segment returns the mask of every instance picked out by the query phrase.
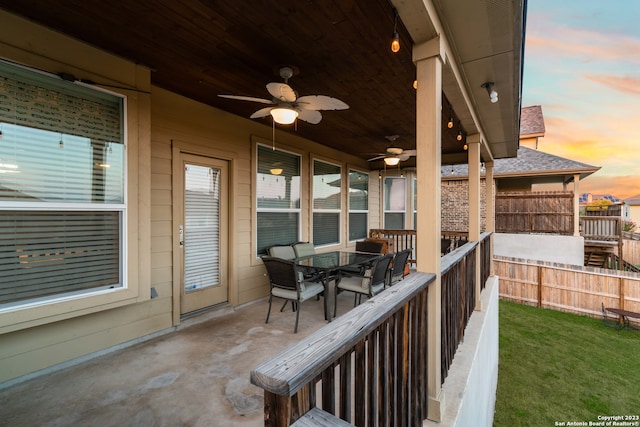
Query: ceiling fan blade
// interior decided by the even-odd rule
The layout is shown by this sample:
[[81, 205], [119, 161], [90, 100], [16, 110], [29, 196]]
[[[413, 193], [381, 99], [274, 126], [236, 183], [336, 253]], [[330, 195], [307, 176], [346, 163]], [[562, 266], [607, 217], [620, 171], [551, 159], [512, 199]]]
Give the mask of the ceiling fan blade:
[[266, 87], [269, 92], [272, 96], [280, 101], [285, 102], [292, 102], [296, 101], [296, 95], [292, 88], [288, 84], [272, 82], [267, 84]]
[[397, 157], [402, 161], [405, 161], [409, 159], [411, 156], [407, 154], [403, 154], [405, 153], [402, 154]]
[[368, 159], [368, 161], [373, 161], [382, 159], [388, 156], [386, 155], [381, 155]]
[[297, 103], [300, 108], [307, 110], [342, 110], [350, 108], [346, 103], [338, 99], [327, 96], [321, 95], [310, 95], [308, 96], [303, 96], [298, 99]]
[[416, 156], [416, 150], [403, 150], [402, 155], [411, 156]]
[[267, 104], [273, 104], [273, 101], [261, 98], [251, 97], [246, 96], [226, 95], [218, 95], [219, 97], [231, 99], [255, 102]]
[[321, 121], [322, 117], [321, 113], [319, 111], [300, 109], [298, 109], [299, 115], [298, 114], [298, 119], [305, 121], [312, 124], [317, 124]]
[[250, 117], [251, 118], [260, 118], [268, 116], [273, 108], [274, 107], [265, 107], [253, 113]]

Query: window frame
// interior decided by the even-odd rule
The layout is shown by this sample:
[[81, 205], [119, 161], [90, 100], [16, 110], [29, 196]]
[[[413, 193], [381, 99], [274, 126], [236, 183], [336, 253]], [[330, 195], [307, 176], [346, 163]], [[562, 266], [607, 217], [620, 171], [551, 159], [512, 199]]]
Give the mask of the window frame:
[[[402, 213], [403, 217], [403, 225], [401, 229], [405, 229], [407, 224], [407, 178], [398, 176], [385, 176], [383, 180], [383, 224], [385, 229], [389, 229], [387, 222], [387, 214], [395, 214]], [[404, 207], [402, 210], [392, 209], [387, 209], [387, 202], [390, 196], [387, 191], [387, 186], [386, 184], [387, 180], [403, 180], [403, 186], [401, 187], [403, 190], [403, 198], [402, 198]]]
[[256, 262], [260, 260], [260, 256], [265, 254], [259, 253], [257, 245], [259, 232], [258, 225], [258, 216], [260, 212], [267, 213], [271, 212], [278, 213], [297, 213], [298, 217], [298, 226], [296, 232], [297, 236], [296, 240], [299, 241], [302, 233], [303, 211], [303, 177], [304, 173], [303, 168], [303, 154], [281, 147], [276, 147], [275, 150], [297, 157], [300, 175], [300, 200], [298, 208], [290, 208], [286, 209], [280, 208], [261, 208], [258, 203], [259, 195], [257, 183], [258, 177], [258, 171], [260, 166], [259, 147], [265, 147], [271, 149], [272, 145], [258, 141], [254, 143], [254, 153], [253, 179], [255, 190], [252, 197], [254, 209], [254, 224], [253, 231], [255, 237], [252, 251], [255, 255], [254, 259]]
[[[118, 307], [150, 299], [149, 284], [144, 285], [139, 282], [138, 269], [149, 265], [146, 258], [141, 259], [136, 255], [140, 243], [131, 237], [129, 230], [131, 225], [137, 225], [141, 200], [131, 212], [129, 199], [131, 188], [134, 184], [129, 178], [136, 171], [139, 160], [137, 148], [151, 142], [144, 136], [142, 141], [138, 140], [132, 154], [129, 141], [139, 135], [141, 123], [150, 116], [150, 112], [138, 103], [131, 109], [129, 96], [112, 89], [105, 89], [95, 85], [78, 82], [74, 82], [75, 85], [111, 95], [121, 99], [120, 109], [122, 121], [123, 167], [122, 175], [123, 183], [123, 204], [41, 203], [38, 207], [29, 202], [0, 202], [2, 210], [13, 211], [20, 209], [47, 211], [117, 211], [119, 218], [120, 253], [119, 261], [121, 287], [96, 288], [37, 300], [25, 300], [23, 304], [8, 305], [0, 309], [0, 334], [15, 331]], [[51, 73], [22, 64], [4, 60], [7, 64], [53, 78], [60, 78], [57, 74]], [[150, 178], [138, 173], [137, 180], [144, 183]], [[144, 231], [139, 238], [146, 239]], [[134, 194], [139, 195], [134, 186]], [[150, 97], [149, 93], [137, 97], [145, 96]], [[134, 259], [128, 259], [131, 253]], [[39, 57], [33, 54], [34, 59]]]
[[[370, 216], [369, 212], [370, 206], [370, 188], [371, 181], [369, 173], [352, 167], [347, 167], [347, 181], [346, 186], [347, 192], [346, 196], [347, 204], [347, 242], [352, 243], [363, 238], [367, 238], [368, 236], [366, 231], [364, 236], [352, 240], [350, 236], [351, 232], [351, 222], [350, 215], [353, 213], [363, 213], [366, 215], [365, 224], [365, 230], [369, 230]], [[357, 209], [351, 209], [351, 199], [350, 195], [351, 187], [351, 173], [353, 172], [367, 176], [367, 199], [366, 197], [367, 206], [367, 210]]]
[[[344, 196], [345, 180], [344, 176], [345, 166], [344, 164], [317, 157], [312, 157], [310, 160], [310, 168], [309, 172], [310, 182], [310, 196], [309, 200], [310, 204], [310, 236], [309, 241], [313, 243], [315, 239], [313, 231], [314, 229], [314, 219], [316, 213], [320, 214], [322, 213], [337, 214], [338, 218], [337, 222], [338, 226], [337, 233], [337, 241], [325, 244], [314, 246], [317, 248], [327, 248], [341, 245], [343, 241], [343, 232], [344, 228], [342, 219], [344, 210]], [[314, 182], [315, 172], [315, 162], [321, 162], [339, 168], [340, 184], [340, 196], [338, 199], [340, 203], [340, 207], [333, 209], [315, 209], [315, 196], [316, 190]]]

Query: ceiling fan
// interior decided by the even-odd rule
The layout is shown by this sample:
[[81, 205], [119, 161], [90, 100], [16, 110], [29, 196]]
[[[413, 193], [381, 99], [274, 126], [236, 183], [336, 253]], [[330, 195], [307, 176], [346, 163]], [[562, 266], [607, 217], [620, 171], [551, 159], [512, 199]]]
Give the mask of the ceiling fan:
[[282, 67], [279, 71], [280, 76], [284, 79], [284, 83], [272, 82], [266, 85], [267, 90], [271, 94], [272, 99], [268, 99], [244, 96], [230, 95], [218, 95], [219, 97], [268, 104], [269, 106], [261, 109], [253, 113], [249, 118], [259, 118], [271, 115], [275, 122], [282, 124], [290, 124], [294, 122], [296, 118], [312, 124], [317, 124], [321, 121], [322, 117], [320, 110], [342, 110], [350, 108], [347, 104], [338, 99], [322, 95], [311, 95], [298, 97], [296, 92], [288, 85], [288, 80], [294, 75], [292, 67]]
[[[368, 161], [373, 161], [383, 159], [386, 165], [391, 166], [395, 166], [401, 161], [406, 161], [412, 156], [416, 156], [416, 150], [405, 150], [402, 148], [393, 145], [386, 148], [386, 153], [379, 153], [379, 155], [375, 157], [368, 159]], [[385, 137], [392, 143], [400, 136], [398, 135], [391, 135]]]

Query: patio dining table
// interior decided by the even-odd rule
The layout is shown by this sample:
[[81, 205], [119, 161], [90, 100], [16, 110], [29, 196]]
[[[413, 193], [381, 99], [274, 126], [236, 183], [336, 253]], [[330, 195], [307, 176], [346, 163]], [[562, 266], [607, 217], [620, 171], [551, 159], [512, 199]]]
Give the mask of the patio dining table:
[[[329, 282], [339, 274], [340, 269], [352, 267], [358, 267], [367, 264], [381, 255], [379, 254], [356, 252], [330, 251], [332, 252], [319, 253], [297, 258], [294, 261], [298, 266], [322, 272], [322, 279], [325, 290], [325, 301], [329, 296]], [[326, 320], [331, 321], [331, 315], [325, 313]], [[333, 298], [337, 297], [334, 293]]]

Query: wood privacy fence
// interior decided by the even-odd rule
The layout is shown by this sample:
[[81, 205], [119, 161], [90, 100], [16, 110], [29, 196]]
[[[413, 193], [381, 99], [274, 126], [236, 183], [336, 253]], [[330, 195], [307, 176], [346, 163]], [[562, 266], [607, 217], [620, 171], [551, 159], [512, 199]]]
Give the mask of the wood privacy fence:
[[558, 192], [500, 192], [496, 194], [495, 206], [496, 232], [505, 233], [551, 233], [565, 235], [574, 235], [574, 217], [573, 192], [560, 191]]
[[[535, 306], [595, 317], [602, 316], [601, 305], [640, 312], [640, 274], [615, 270], [559, 264], [537, 261], [494, 256], [494, 274], [499, 277], [500, 295], [503, 299]], [[631, 320], [635, 325], [640, 326], [640, 322]]]
[[635, 240], [637, 239], [632, 240], [625, 238], [623, 241], [623, 259], [628, 262], [636, 266], [640, 266], [640, 240]]

